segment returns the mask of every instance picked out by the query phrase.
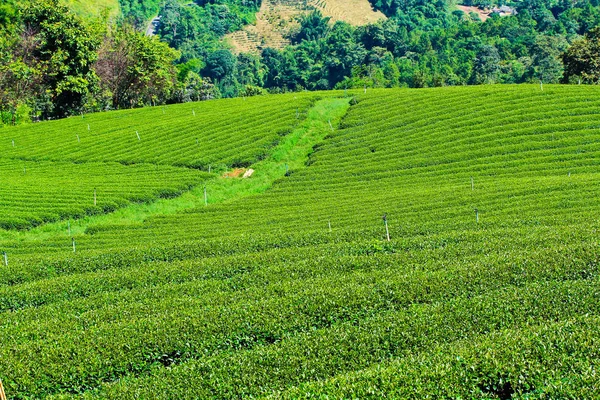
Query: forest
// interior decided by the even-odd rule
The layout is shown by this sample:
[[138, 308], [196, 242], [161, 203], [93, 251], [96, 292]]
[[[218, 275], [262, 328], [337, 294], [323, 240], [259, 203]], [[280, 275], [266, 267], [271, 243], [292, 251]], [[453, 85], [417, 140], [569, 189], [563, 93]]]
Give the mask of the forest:
[[[235, 53], [222, 37], [254, 22], [261, 0], [201, 0], [185, 3], [179, 0], [119, 0], [121, 15], [117, 20], [85, 18], [74, 14], [58, 0], [27, 2], [4, 0], [0, 8], [0, 113], [3, 125], [56, 118], [87, 112], [162, 104], [292, 91], [388, 87], [425, 87], [513, 83], [596, 83], [600, 78], [594, 60], [598, 58], [598, 32], [594, 30], [600, 23], [600, 7], [597, 0], [568, 1], [536, 0], [505, 3], [515, 12], [505, 17], [493, 12], [485, 22], [478, 15], [461, 11], [452, 2], [440, 0], [371, 0], [372, 6], [389, 17], [374, 24], [358, 27], [339, 21], [334, 23], [317, 10], [299, 17], [298, 26], [289, 36], [290, 45], [282, 49], [264, 48], [259, 54]], [[155, 36], [144, 35], [150, 19], [160, 17]], [[469, 0], [464, 4], [485, 7], [497, 6], [486, 0]]]

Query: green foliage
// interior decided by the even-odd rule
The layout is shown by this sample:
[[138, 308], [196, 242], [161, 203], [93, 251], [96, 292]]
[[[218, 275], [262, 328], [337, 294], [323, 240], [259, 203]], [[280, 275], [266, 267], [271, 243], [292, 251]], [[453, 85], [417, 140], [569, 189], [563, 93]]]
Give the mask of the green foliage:
[[[598, 398], [597, 364], [599, 301], [598, 210], [590, 201], [600, 194], [597, 166], [600, 118], [597, 86], [493, 85], [461, 88], [348, 91], [345, 99], [342, 92], [313, 95], [300, 94], [224, 100], [165, 108], [187, 114], [162, 114], [162, 108], [116, 112], [4, 130], [20, 134], [26, 149], [15, 148], [10, 160], [68, 158], [75, 153], [79, 160], [147, 160], [165, 164], [188, 163], [198, 153], [208, 153], [223, 161], [258, 145], [259, 132], [279, 129], [275, 122], [286, 119], [288, 127], [313, 104], [306, 120], [268, 149], [265, 160], [247, 158], [257, 170], [251, 179], [214, 177], [205, 182], [210, 203], [205, 207], [202, 186], [196, 191], [197, 201], [175, 212], [147, 214], [133, 221], [106, 217], [104, 224], [92, 223], [75, 235], [79, 251], [73, 255], [64, 224], [41, 227], [25, 233], [0, 231], [0, 251], [8, 251], [9, 266], [0, 265], [0, 369], [8, 396], [67, 398], [401, 398], [412, 397], [483, 398]], [[59, 132], [74, 132], [91, 120], [90, 148], [76, 153]], [[141, 142], [122, 144], [121, 139], [146, 123]], [[53, 140], [33, 142], [36, 129], [48, 131]], [[203, 141], [199, 149], [185, 149], [195, 134]], [[387, 241], [381, 217], [386, 212], [392, 240]], [[247, 125], [231, 118], [239, 113]]]
[[33, 40], [36, 44], [31, 55], [36, 60], [33, 64], [37, 70], [52, 104], [52, 109], [45, 112], [51, 115], [60, 117], [68, 115], [82, 106], [84, 99], [95, 79], [91, 66], [97, 57], [96, 51], [100, 42], [95, 32], [56, 0], [45, 0], [33, 2], [24, 9], [22, 18], [25, 25], [29, 27]]
[[562, 56], [565, 66], [564, 81], [568, 83], [572, 83], [577, 80], [586, 83], [598, 84], [600, 81], [600, 69], [598, 65], [600, 58], [600, 28], [596, 28], [588, 33], [585, 37], [579, 40], [575, 41], [569, 49]]
[[[4, 178], [5, 185], [0, 189], [0, 228], [5, 229], [26, 229], [45, 223], [67, 218], [76, 218], [88, 215], [110, 212], [131, 202], [140, 202], [153, 200], [159, 197], [173, 196], [206, 179], [208, 175], [194, 171], [162, 166], [158, 168], [153, 165], [124, 166], [116, 163], [94, 163], [76, 164], [61, 162], [40, 162], [0, 159], [0, 172]], [[96, 193], [96, 204], [94, 204], [94, 193]], [[164, 180], [166, 176], [170, 177], [168, 181]]]
[[[82, 162], [118, 162], [126, 165], [152, 163], [206, 169], [211, 165], [243, 166], [258, 161], [272, 145], [299, 123], [300, 112], [304, 113], [314, 100], [313, 94], [293, 96], [274, 96], [266, 98], [237, 99], [224, 102], [192, 103], [184, 105], [157, 107], [136, 110], [122, 111], [106, 116], [102, 114], [93, 114], [45, 124], [38, 124], [2, 130], [0, 134], [2, 157], [16, 159]], [[141, 139], [137, 138], [136, 131]]]
[[115, 109], [146, 105], [163, 104], [168, 100], [174, 97], [176, 86], [176, 71], [173, 62], [179, 57], [179, 53], [153, 37], [149, 37], [129, 27], [124, 27], [109, 34], [105, 39], [94, 68], [101, 81], [101, 86], [104, 91], [102, 95], [111, 99], [111, 106]]
[[145, 29], [148, 21], [157, 15], [161, 2], [160, 0], [119, 0], [119, 3], [122, 15], [124, 19], [132, 23], [139, 29]]

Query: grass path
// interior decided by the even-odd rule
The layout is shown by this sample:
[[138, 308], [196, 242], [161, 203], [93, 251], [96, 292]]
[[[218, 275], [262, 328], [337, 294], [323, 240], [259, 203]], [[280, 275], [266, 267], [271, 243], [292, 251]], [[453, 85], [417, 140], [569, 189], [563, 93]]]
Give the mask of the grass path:
[[[251, 165], [255, 172], [251, 178], [224, 178], [219, 175], [206, 183], [209, 205], [233, 201], [246, 196], [262, 193], [271, 187], [276, 180], [285, 176], [287, 170], [292, 171], [304, 168], [314, 145], [322, 141], [333, 128], [337, 127], [350, 106], [348, 98], [329, 98], [318, 101], [309, 111], [306, 120], [291, 133], [283, 138], [266, 159]], [[105, 225], [123, 225], [140, 224], [149, 217], [159, 215], [167, 215], [204, 206], [204, 186], [198, 186], [174, 199], [160, 199], [151, 203], [133, 204], [109, 214], [87, 217], [77, 220], [46, 224], [29, 231], [0, 231], [0, 239], [19, 240], [42, 240], [62, 233], [67, 234], [69, 223], [73, 237], [84, 234], [87, 228]]]

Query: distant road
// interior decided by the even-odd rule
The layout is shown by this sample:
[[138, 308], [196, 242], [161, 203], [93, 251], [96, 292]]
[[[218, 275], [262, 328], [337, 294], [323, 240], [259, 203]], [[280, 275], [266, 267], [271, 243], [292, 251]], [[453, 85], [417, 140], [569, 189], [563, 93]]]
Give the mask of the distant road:
[[146, 30], [146, 36], [153, 36], [155, 35], [155, 31], [157, 27], [160, 22], [160, 16], [157, 16], [151, 20]]

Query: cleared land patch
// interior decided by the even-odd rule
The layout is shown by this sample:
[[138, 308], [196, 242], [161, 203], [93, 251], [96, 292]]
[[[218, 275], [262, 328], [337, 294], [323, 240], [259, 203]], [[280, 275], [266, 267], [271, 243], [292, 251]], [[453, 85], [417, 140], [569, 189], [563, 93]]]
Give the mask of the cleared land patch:
[[292, 30], [298, 27], [297, 17], [313, 10], [320, 10], [324, 16], [331, 17], [331, 22], [342, 21], [358, 26], [373, 23], [386, 17], [381, 13], [373, 10], [368, 0], [264, 0], [256, 17], [256, 25], [247, 26], [243, 30], [235, 32], [226, 36], [226, 40], [230, 43], [236, 52], [250, 52], [255, 53], [266, 47], [280, 49], [291, 43], [287, 37]]

